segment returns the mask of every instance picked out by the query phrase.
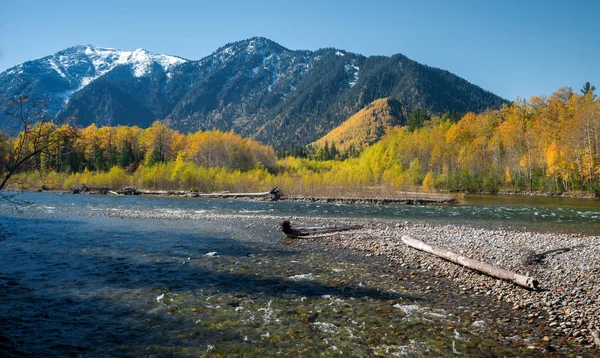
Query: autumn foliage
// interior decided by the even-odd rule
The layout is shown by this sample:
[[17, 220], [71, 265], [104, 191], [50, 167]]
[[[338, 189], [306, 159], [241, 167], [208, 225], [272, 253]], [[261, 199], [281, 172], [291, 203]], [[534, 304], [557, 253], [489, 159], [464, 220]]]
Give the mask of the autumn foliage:
[[[551, 193], [579, 191], [600, 194], [600, 103], [591, 90], [582, 96], [565, 87], [548, 97], [532, 97], [529, 101], [519, 100], [498, 110], [466, 114], [458, 122], [445, 117], [433, 116], [417, 128], [398, 126], [389, 128], [381, 140], [366, 148], [356, 157], [347, 159], [286, 157], [277, 161], [272, 148], [229, 132], [211, 131], [182, 134], [159, 122], [146, 129], [135, 127], [89, 127], [77, 130], [74, 136], [72, 130], [57, 131], [52, 135], [63, 136], [51, 146], [52, 156], [35, 158], [41, 161], [50, 184], [65, 189], [82, 184], [95, 187], [106, 186], [113, 188], [135, 186], [139, 188], [178, 189], [206, 191], [230, 190], [241, 191], [265, 190], [273, 186], [283, 188], [287, 194], [392, 196], [399, 192], [412, 190], [492, 192], [505, 191], [535, 191]], [[22, 174], [13, 179], [12, 187], [39, 187], [38, 175]], [[325, 142], [334, 147], [338, 138], [351, 138], [358, 125], [348, 127]], [[16, 139], [0, 136], [0, 153], [4, 161]], [[385, 116], [385, 99], [371, 105], [372, 116]]]
[[[434, 116], [419, 128], [397, 127], [390, 130], [380, 141], [364, 150], [358, 158], [322, 164], [306, 159], [300, 165], [289, 159], [280, 163], [286, 168], [295, 167], [304, 179], [317, 175], [313, 180], [332, 188], [347, 187], [349, 191], [376, 187], [382, 194], [408, 190], [490, 192], [507, 191], [534, 191], [550, 193], [581, 191], [600, 194], [600, 102], [591, 91], [580, 95], [565, 87], [549, 97], [532, 97], [529, 101], [519, 100], [498, 110], [479, 113], [467, 113], [458, 121]], [[327, 145], [332, 146], [336, 142], [330, 141]]]
[[[28, 188], [46, 186], [66, 189], [83, 184], [89, 187], [101, 187], [118, 188], [131, 185], [147, 188], [162, 189], [173, 189], [178, 188], [202, 190], [219, 190], [234, 189], [236, 180], [240, 183], [251, 180], [255, 188], [260, 176], [276, 169], [276, 157], [272, 148], [251, 140], [243, 138], [231, 132], [209, 131], [185, 135], [171, 129], [163, 123], [155, 122], [152, 126], [146, 129], [125, 126], [96, 128], [95, 124], [82, 129], [58, 130], [52, 134], [59, 137], [47, 151], [52, 155], [40, 156], [30, 159], [39, 163], [44, 175], [40, 176], [30, 172], [16, 177], [10, 185], [14, 188]], [[9, 153], [11, 145], [16, 145], [19, 141], [20, 136], [15, 139], [0, 137], [0, 150], [4, 153]], [[220, 185], [212, 185], [216, 181]]]
[[332, 146], [335, 148], [334, 153], [337, 152], [343, 155], [347, 153], [353, 154], [354, 152], [358, 153], [367, 147], [377, 142], [390, 128], [400, 125], [402, 116], [399, 102], [386, 98], [382, 98], [374, 101], [354, 115], [323, 137], [312, 144], [313, 147], [317, 153], [317, 157], [322, 157], [323, 155], [319, 155], [319, 151], [323, 151], [326, 146], [330, 151]]

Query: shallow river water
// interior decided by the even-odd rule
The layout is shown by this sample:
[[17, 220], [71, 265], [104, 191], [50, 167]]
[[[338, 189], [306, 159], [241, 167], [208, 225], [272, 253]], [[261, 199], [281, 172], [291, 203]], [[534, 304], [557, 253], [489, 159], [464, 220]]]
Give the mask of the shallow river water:
[[[489, 202], [489, 197], [468, 197], [475, 205], [449, 207], [329, 205], [147, 197], [121, 197], [27, 193], [18, 197], [32, 204], [18, 207], [0, 201], [0, 357], [130, 356], [134, 357], [193, 356], [457, 356], [523, 356], [549, 353], [564, 354], [578, 349], [565, 344], [556, 348], [543, 346], [543, 337], [550, 334], [544, 327], [533, 327], [525, 317], [515, 315], [510, 305], [459, 290], [454, 283], [421, 271], [405, 269], [382, 257], [365, 257], [361, 253], [311, 242], [285, 242], [277, 227], [280, 219], [291, 216], [325, 218], [334, 221], [341, 217], [432, 221], [572, 232], [600, 232], [600, 207], [593, 201], [579, 201], [582, 205], [536, 205]], [[172, 220], [189, 214], [194, 218]], [[126, 217], [135, 211], [137, 218]]]

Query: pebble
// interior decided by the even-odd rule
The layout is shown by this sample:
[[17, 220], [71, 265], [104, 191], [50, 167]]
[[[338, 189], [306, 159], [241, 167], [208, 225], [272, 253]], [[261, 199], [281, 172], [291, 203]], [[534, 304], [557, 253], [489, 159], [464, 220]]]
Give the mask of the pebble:
[[600, 346], [600, 333], [599, 331], [596, 331], [592, 332], [592, 335], [594, 343], [598, 346]]
[[[436, 276], [445, 276], [457, 282], [459, 291], [490, 296], [512, 304], [514, 310], [527, 310], [527, 317], [533, 322], [538, 322], [545, 317], [554, 333], [582, 344], [592, 342], [600, 348], [600, 299], [600, 247], [600, 236], [585, 236], [578, 234], [553, 234], [501, 229], [493, 230], [457, 225], [438, 225], [420, 222], [400, 225], [382, 220], [377, 222], [371, 222], [361, 230], [332, 237], [315, 239], [339, 246], [357, 249], [368, 255], [387, 256], [399, 263], [399, 267], [428, 272]], [[533, 277], [539, 281], [542, 291], [527, 290], [513, 284], [473, 272], [460, 266], [405, 246], [400, 239], [405, 235], [502, 268]], [[531, 255], [562, 248], [570, 250], [547, 253], [540, 262], [529, 259]], [[427, 286], [425, 290], [431, 290], [433, 286]], [[585, 250], [577, 249], [585, 246]]]
[[[518, 231], [509, 228], [492, 230], [459, 225], [441, 225], [418, 222], [411, 223], [388, 220], [365, 221], [365, 228], [351, 233], [315, 239], [326, 244], [356, 249], [364, 252], [365, 256], [386, 256], [399, 263], [400, 267], [447, 277], [455, 281], [462, 292], [475, 294], [479, 292], [511, 304], [515, 310], [528, 309], [538, 313], [537, 317], [550, 317], [548, 327], [554, 330], [553, 334], [565, 337], [585, 344], [589, 341], [600, 347], [600, 281], [600, 236], [586, 236], [579, 234], [558, 234], [529, 232], [524, 228]], [[426, 242], [502, 268], [533, 277], [540, 282], [542, 291], [530, 291], [507, 282], [479, 274], [452, 263], [405, 246], [400, 239], [404, 234]], [[201, 219], [208, 220], [212, 219], [233, 218], [250, 223], [258, 219], [273, 219], [273, 217], [261, 215], [251, 216], [189, 213], [140, 212], [132, 210], [109, 215], [122, 218]], [[563, 248], [570, 250], [549, 253], [541, 260], [531, 260], [531, 255]], [[301, 219], [293, 217], [294, 222]], [[586, 326], [589, 331], [583, 331]]]

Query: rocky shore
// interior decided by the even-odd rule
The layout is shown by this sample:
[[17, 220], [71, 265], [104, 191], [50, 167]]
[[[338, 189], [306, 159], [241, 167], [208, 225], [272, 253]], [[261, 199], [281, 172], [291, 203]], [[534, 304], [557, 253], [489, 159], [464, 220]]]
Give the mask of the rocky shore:
[[454, 205], [459, 203], [458, 199], [456, 197], [447, 195], [446, 196], [442, 195], [434, 196], [414, 195], [414, 197], [398, 198], [379, 198], [345, 197], [324, 197], [302, 196], [283, 196], [280, 200], [284, 201], [317, 203], [336, 204], [349, 204], [353, 205], [357, 204], [374, 205]]
[[[576, 234], [562, 234], [540, 233], [500, 229], [496, 230], [458, 225], [437, 225], [420, 222], [413, 223], [379, 219], [367, 220], [334, 219], [335, 224], [364, 224], [362, 229], [321, 237], [301, 240], [313, 240], [320, 243], [354, 249], [362, 252], [367, 256], [385, 256], [404, 268], [426, 272], [435, 277], [446, 277], [455, 281], [459, 290], [482, 296], [490, 296], [513, 305], [514, 315], [527, 320], [534, 327], [549, 328], [556, 337], [565, 337], [595, 351], [600, 348], [600, 236], [587, 236]], [[528, 290], [511, 283], [487, 276], [404, 245], [400, 238], [405, 235], [447, 249], [468, 257], [535, 278], [540, 284], [540, 291]], [[238, 219], [242, 222], [272, 221], [277, 218], [267, 215], [226, 215], [202, 213], [155, 213], [129, 211], [110, 214], [110, 216], [125, 218], [196, 219], [209, 220]], [[332, 225], [331, 221], [315, 218], [291, 218], [295, 226]], [[431, 285], [426, 289], [433, 292], [437, 288]], [[554, 337], [543, 337], [550, 342]]]
[[[368, 223], [363, 230], [315, 239], [327, 244], [360, 250], [368, 256], [385, 255], [404, 267], [427, 271], [436, 276], [448, 277], [456, 282], [459, 289], [472, 292], [476, 295], [488, 295], [513, 304], [514, 315], [525, 315], [536, 327], [550, 327], [556, 336], [564, 336], [585, 346], [600, 347], [600, 236], [589, 236], [558, 234], [546, 234], [501, 230], [494, 230], [452, 225], [432, 225], [424, 223], [395, 223], [379, 221]], [[541, 290], [535, 291], [524, 289], [513, 284], [483, 275], [436, 257], [405, 246], [400, 239], [404, 234], [426, 242], [487, 263], [533, 277], [540, 282]]]
[[341, 204], [394, 205], [454, 205], [459, 203], [458, 195], [431, 193], [409, 192], [403, 193], [402, 197], [329, 197], [317, 196], [291, 195], [284, 195], [282, 191], [276, 187], [267, 192], [253, 193], [233, 193], [229, 192], [215, 193], [202, 193], [189, 191], [173, 190], [139, 190], [136, 188], [125, 188], [116, 191], [112, 191], [106, 188], [97, 189], [91, 189], [84, 186], [79, 188], [73, 188], [67, 193], [77, 194], [81, 193], [94, 194], [107, 194], [120, 196], [129, 195], [173, 196], [197, 198], [241, 199], [246, 200], [269, 201], [305, 202], [314, 203]]

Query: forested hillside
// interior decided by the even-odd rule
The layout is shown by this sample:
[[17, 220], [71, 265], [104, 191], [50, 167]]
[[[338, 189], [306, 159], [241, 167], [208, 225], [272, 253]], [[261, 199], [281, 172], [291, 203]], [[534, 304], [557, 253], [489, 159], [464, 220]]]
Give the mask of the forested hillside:
[[[400, 190], [419, 188], [427, 190], [496, 192], [500, 190], [511, 191], [536, 191], [550, 193], [559, 193], [567, 191], [586, 191], [600, 194], [600, 102], [590, 90], [585, 95], [574, 93], [570, 88], [563, 88], [549, 97], [533, 97], [527, 101], [521, 100], [497, 110], [480, 113], [467, 113], [456, 123], [450, 119], [436, 116], [418, 128], [396, 127], [377, 143], [363, 151], [359, 158], [338, 163], [330, 162], [326, 169], [316, 170], [314, 175], [327, 178], [322, 182], [340, 186], [359, 184], [363, 186], [379, 185]], [[308, 165], [295, 163], [295, 167]]]
[[[333, 159], [337, 156], [342, 157], [351, 157], [355, 156], [365, 148], [375, 143], [383, 137], [392, 127], [397, 126], [404, 125], [406, 120], [402, 112], [401, 104], [397, 101], [386, 98], [376, 100], [345, 121], [340, 125], [312, 144], [312, 147], [318, 152], [331, 154], [329, 159]], [[321, 157], [324, 155], [317, 155]]]
[[[55, 188], [67, 188], [83, 184], [90, 186], [106, 185], [113, 187], [132, 185], [145, 188], [214, 190], [258, 190], [278, 186], [288, 193], [334, 195], [390, 195], [405, 190], [460, 191], [490, 192], [503, 191], [535, 191], [553, 193], [581, 191], [600, 194], [600, 102], [589, 88], [585, 94], [578, 94], [565, 87], [549, 97], [536, 97], [477, 114], [470, 112], [457, 121], [447, 116], [433, 116], [422, 123], [416, 122], [411, 126], [397, 126], [390, 128], [380, 141], [364, 149], [358, 157], [341, 160], [323, 160], [316, 151], [311, 158], [286, 157], [277, 161], [273, 147], [263, 145], [230, 132], [211, 131], [182, 134], [157, 121], [148, 130], [137, 127], [89, 127], [74, 131], [65, 126], [49, 133], [54, 139], [48, 150], [29, 159], [41, 165], [43, 177], [48, 178]], [[349, 120], [350, 129], [360, 128], [365, 118], [368, 124], [374, 118], [387, 118], [395, 103], [385, 99], [374, 103], [356, 119]], [[20, 142], [22, 135], [16, 138], [0, 137], [0, 159], [7, 162]], [[29, 188], [42, 186], [37, 173], [26, 173], [14, 178], [11, 185], [16, 188]]]

